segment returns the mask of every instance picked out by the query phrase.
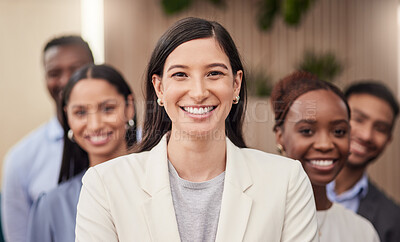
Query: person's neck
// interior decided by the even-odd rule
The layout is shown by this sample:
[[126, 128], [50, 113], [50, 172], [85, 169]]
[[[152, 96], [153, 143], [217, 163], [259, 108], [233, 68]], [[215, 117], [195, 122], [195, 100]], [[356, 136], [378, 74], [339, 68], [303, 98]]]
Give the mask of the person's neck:
[[171, 133], [167, 148], [168, 158], [182, 179], [194, 182], [200, 182], [209, 180], [219, 175], [225, 170], [226, 162], [226, 143], [225, 132], [221, 133], [220, 138], [213, 135], [199, 137], [197, 136], [186, 135], [182, 136], [181, 131], [179, 136], [177, 133], [172, 130]]
[[96, 165], [100, 164], [104, 162], [118, 157], [127, 154], [127, 148], [126, 144], [124, 145], [114, 152], [106, 155], [94, 155], [88, 154], [89, 162], [89, 166], [92, 167]]
[[317, 211], [323, 210], [327, 210], [328, 209], [332, 206], [332, 202], [328, 199], [326, 192], [326, 186], [322, 185], [322, 186], [313, 184], [312, 186], [314, 194], [315, 204], [316, 202], [316, 207]]
[[366, 167], [355, 168], [347, 167], [349, 166], [344, 166], [344, 167], [340, 172], [336, 178], [335, 181], [335, 187], [334, 189], [336, 194], [341, 194], [351, 189], [362, 177], [365, 171]]

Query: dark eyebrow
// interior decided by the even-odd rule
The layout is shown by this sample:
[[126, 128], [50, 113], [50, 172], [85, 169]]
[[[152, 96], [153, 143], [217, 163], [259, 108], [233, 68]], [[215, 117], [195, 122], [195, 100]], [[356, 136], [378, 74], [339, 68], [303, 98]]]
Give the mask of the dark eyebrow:
[[[116, 99], [108, 99], [103, 101], [100, 103], [96, 105], [101, 106], [108, 104], [109, 103], [110, 103], [114, 104], [118, 102], [117, 101]], [[75, 104], [70, 107], [72, 108], [79, 108], [86, 107], [89, 105], [76, 104]], [[92, 104], [88, 104], [90, 105]]]
[[357, 109], [354, 109], [350, 112], [355, 113], [363, 117], [363, 118], [367, 118], [370, 117], [363, 112], [362, 111]]
[[348, 120], [342, 119], [338, 120], [336, 120], [329, 122], [333, 125], [335, 125], [343, 123], [348, 124], [349, 124]]
[[71, 108], [72, 109], [85, 107], [85, 105], [79, 104], [74, 104], [76, 105], [72, 105]]
[[227, 70], [228, 70], [228, 68], [225, 64], [221, 63], [214, 63], [207, 65], [208, 68], [213, 67], [221, 67]]
[[103, 101], [102, 100], [101, 104], [106, 104], [110, 102], [115, 103], [117, 103], [117, 100], [115, 99], [108, 99]]
[[183, 69], [188, 68], [187, 66], [178, 64], [177, 65], [173, 65], [168, 68], [167, 72], [171, 70], [171, 69], [178, 68], [185, 68]]
[[[366, 114], [359, 110], [355, 109], [351, 111], [353, 112], [351, 113], [355, 113], [359, 115], [363, 118], [365, 119], [369, 119], [370, 117]], [[392, 123], [390, 123], [384, 120], [377, 120], [373, 122], [375, 123], [373, 124], [378, 124], [387, 126], [392, 127]]]
[[[216, 67], [221, 67], [227, 70], [228, 70], [228, 68], [225, 64], [221, 63], [213, 63], [211, 64], [210, 64], [206, 66], [207, 68]], [[171, 70], [171, 69], [178, 68], [188, 68], [188, 66], [177, 64], [178, 65], [173, 65], [168, 68], [167, 71], [167, 72]]]
[[300, 121], [296, 122], [296, 125], [303, 123], [310, 124], [314, 124], [318, 121], [310, 119], [301, 119], [303, 120], [298, 120]]

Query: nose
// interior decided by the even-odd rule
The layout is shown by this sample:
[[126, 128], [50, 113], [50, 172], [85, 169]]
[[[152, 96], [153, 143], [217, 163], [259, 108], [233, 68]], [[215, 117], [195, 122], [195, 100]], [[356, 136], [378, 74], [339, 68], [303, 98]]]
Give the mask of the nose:
[[358, 126], [356, 129], [356, 126], [354, 126], [352, 127], [352, 131], [354, 134], [355, 132], [357, 137], [365, 142], [368, 142], [372, 140], [373, 136], [373, 130], [372, 125], [364, 125], [362, 126]]
[[69, 71], [64, 71], [61, 76], [59, 80], [59, 84], [62, 89], [67, 83], [70, 78], [72, 73]]
[[191, 97], [197, 102], [200, 103], [205, 99], [206, 99], [209, 94], [209, 92], [207, 86], [206, 80], [203, 80], [202, 78], [198, 78], [191, 83], [190, 92]]
[[102, 119], [100, 114], [98, 113], [100, 112], [93, 112], [95, 113], [90, 113], [87, 117], [87, 123], [86, 125], [88, 130], [95, 132], [100, 130], [102, 125]]
[[327, 133], [322, 133], [315, 138], [317, 138], [314, 143], [314, 148], [322, 152], [327, 152], [333, 149], [334, 149], [334, 143], [333, 143], [331, 138], [329, 134]]

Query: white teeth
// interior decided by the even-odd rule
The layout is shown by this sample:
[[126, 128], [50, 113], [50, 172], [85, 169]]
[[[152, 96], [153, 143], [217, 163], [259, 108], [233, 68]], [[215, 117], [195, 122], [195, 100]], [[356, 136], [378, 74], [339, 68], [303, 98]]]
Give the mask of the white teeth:
[[310, 161], [312, 165], [324, 167], [329, 166], [333, 164], [333, 160], [312, 160]]
[[107, 139], [107, 135], [103, 135], [99, 136], [90, 136], [90, 140], [94, 142], [99, 142], [103, 141]]
[[199, 108], [193, 107], [184, 107], [184, 110], [189, 113], [199, 115], [201, 115], [209, 112], [214, 109], [213, 108], [211, 105], [210, 107], [206, 107], [202, 108], [204, 107]]
[[351, 149], [353, 149], [358, 152], [361, 153], [365, 153], [367, 150], [365, 146], [361, 145], [358, 143], [354, 141], [352, 141], [351, 144]]

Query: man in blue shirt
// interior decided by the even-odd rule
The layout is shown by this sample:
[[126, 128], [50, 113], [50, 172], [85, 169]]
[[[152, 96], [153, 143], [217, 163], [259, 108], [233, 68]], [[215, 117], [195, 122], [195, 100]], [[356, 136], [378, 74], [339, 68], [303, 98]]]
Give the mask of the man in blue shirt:
[[400, 242], [400, 207], [392, 201], [369, 180], [366, 171], [367, 167], [382, 153], [391, 140], [395, 122], [399, 111], [398, 103], [388, 88], [377, 82], [365, 81], [354, 84], [348, 88], [345, 94], [351, 110], [351, 131], [350, 154], [347, 164], [339, 174], [334, 182], [328, 184], [327, 189], [328, 196], [331, 201], [340, 203], [349, 209], [361, 215], [371, 221], [377, 231], [382, 242]]
[[62, 119], [61, 100], [61, 91], [74, 71], [87, 64], [94, 62], [92, 53], [87, 43], [80, 36], [63, 36], [58, 38], [53, 39], [47, 43], [43, 51], [43, 62], [47, 87], [50, 94], [54, 101], [56, 109], [56, 116], [46, 123], [31, 133], [11, 149], [6, 156], [4, 163], [1, 209], [2, 225], [6, 241], [16, 242], [21, 241], [25, 242], [26, 240], [28, 218], [30, 209], [33, 203], [40, 194], [56, 187], [58, 183], [63, 147], [63, 138], [64, 132], [60, 123]]

